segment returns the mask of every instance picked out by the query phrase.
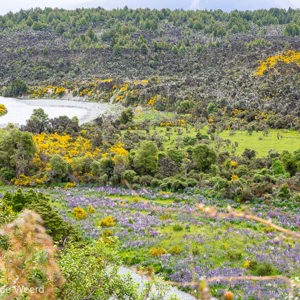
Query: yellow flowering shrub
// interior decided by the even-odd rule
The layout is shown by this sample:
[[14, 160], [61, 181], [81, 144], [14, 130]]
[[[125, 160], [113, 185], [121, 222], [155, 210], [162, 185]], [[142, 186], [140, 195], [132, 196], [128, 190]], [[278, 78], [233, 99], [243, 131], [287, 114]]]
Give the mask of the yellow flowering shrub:
[[208, 123], [214, 123], [214, 118], [211, 116], [209, 116], [208, 119]]
[[236, 175], [234, 173], [231, 177], [231, 180], [234, 181], [238, 181], [239, 179], [240, 178]]
[[124, 92], [128, 90], [129, 86], [128, 82], [127, 84], [123, 85], [120, 90], [120, 92]]
[[22, 174], [18, 177], [20, 178], [13, 179], [13, 184], [17, 186], [29, 186], [33, 185], [33, 182], [30, 177], [27, 176], [23, 174]]
[[62, 97], [66, 92], [66, 88], [62, 87], [56, 87], [54, 91], [55, 95], [60, 96], [58, 97]]
[[116, 144], [109, 149], [109, 151], [115, 155], [126, 156], [128, 155], [128, 151], [122, 146], [124, 146], [121, 142], [117, 142]]
[[69, 135], [60, 135], [56, 133], [52, 134], [42, 133], [33, 136], [34, 140], [37, 150], [35, 155], [33, 159], [33, 164], [41, 170], [49, 170], [50, 166], [48, 162], [53, 155], [58, 154], [62, 156], [68, 163], [72, 163], [72, 160], [77, 157], [89, 157], [96, 158], [101, 156], [101, 151], [97, 148], [93, 150], [92, 142], [88, 139], [81, 136], [74, 138]]
[[244, 112], [245, 112], [245, 110], [239, 109], [235, 108], [237, 109], [233, 109], [231, 112], [231, 116], [235, 116], [240, 114]]
[[115, 100], [117, 102], [121, 102], [123, 98], [123, 96], [122, 95], [118, 95]]
[[183, 119], [179, 119], [178, 121], [178, 125], [181, 127], [185, 127], [186, 125], [186, 121]]
[[67, 189], [76, 187], [76, 183], [74, 182], [70, 182], [66, 183], [66, 184], [64, 188]]
[[4, 104], [0, 104], [0, 116], [5, 115], [7, 113], [7, 109]]
[[173, 246], [172, 248], [171, 246], [170, 252], [169, 250], [170, 254], [175, 255], [177, 255], [181, 253], [182, 251], [182, 249], [178, 246]]
[[44, 174], [41, 176], [37, 175], [31, 176], [27, 176], [23, 174], [22, 174], [17, 178], [13, 178], [11, 182], [15, 185], [18, 186], [33, 186], [43, 184], [47, 182], [48, 180], [48, 178], [46, 174]]
[[106, 78], [108, 79], [103, 79], [99, 81], [102, 83], [109, 83], [113, 82], [113, 78]]
[[48, 88], [50, 87], [38, 87], [34, 89], [30, 92], [32, 98], [41, 98], [48, 94], [52, 93], [52, 87]]
[[159, 126], [162, 127], [185, 127], [186, 125], [186, 121], [184, 119], [180, 119], [176, 121], [170, 121], [172, 120], [166, 121], [164, 121], [160, 122]]
[[233, 160], [231, 161], [230, 162], [231, 167], [236, 168], [238, 166], [238, 162]]
[[82, 207], [78, 206], [79, 207], [75, 207], [73, 210], [73, 214], [76, 220], [80, 220], [85, 219], [87, 218], [88, 214]]
[[111, 216], [108, 216], [104, 218], [99, 221], [99, 225], [103, 227], [113, 227], [117, 224], [116, 223], [115, 219]]
[[151, 248], [149, 251], [151, 255], [151, 256], [156, 257], [167, 254], [167, 251], [163, 248], [158, 247], [156, 248]]
[[265, 60], [264, 61], [260, 61], [260, 65], [259, 66], [254, 74], [254, 76], [262, 76], [266, 70], [274, 68], [279, 61], [280, 62], [287, 64], [294, 63], [299, 66], [300, 66], [300, 53], [299, 51], [291, 50], [287, 50], [287, 51], [277, 55], [269, 57]]
[[151, 106], [155, 105], [155, 104], [157, 100], [157, 96], [153, 96], [155, 97], [150, 98], [148, 102], [148, 105]]
[[149, 82], [149, 80], [136, 80], [138, 81], [134, 81], [133, 84], [136, 85], [147, 85]]

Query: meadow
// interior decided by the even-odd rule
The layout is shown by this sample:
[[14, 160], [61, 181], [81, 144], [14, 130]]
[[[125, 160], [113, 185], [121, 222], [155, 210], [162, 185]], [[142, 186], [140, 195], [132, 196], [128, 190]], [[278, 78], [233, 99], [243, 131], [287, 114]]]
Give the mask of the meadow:
[[281, 129], [270, 129], [267, 134], [262, 131], [254, 131], [251, 135], [244, 131], [239, 130], [233, 133], [229, 131], [224, 131], [219, 135], [224, 139], [230, 139], [232, 143], [237, 142], [238, 144], [236, 151], [236, 155], [241, 155], [246, 148], [252, 149], [256, 151], [258, 157], [264, 157], [268, 155], [268, 151], [274, 150], [280, 153], [284, 151], [290, 151], [292, 152], [298, 150], [300, 145], [300, 131]]
[[[284, 151], [288, 151], [293, 152], [299, 149], [300, 145], [300, 132], [296, 130], [278, 129], [270, 129], [267, 133], [263, 131], [254, 131], [250, 134], [245, 130], [237, 130], [233, 131], [229, 130], [225, 130], [217, 134], [217, 140], [211, 144], [216, 148], [217, 142], [229, 140], [230, 144], [222, 143], [222, 149], [230, 151], [233, 155], [241, 156], [246, 149], [256, 150], [256, 156], [261, 158], [267, 156], [270, 151], [275, 151], [281, 153]], [[174, 144], [176, 144], [180, 138], [178, 135], [178, 128], [173, 128], [157, 127], [155, 126], [149, 130], [149, 135], [161, 137], [165, 148], [172, 148]], [[196, 135], [200, 132], [201, 134], [209, 136], [207, 127], [198, 130], [193, 126], [189, 126], [181, 129], [181, 140], [185, 139], [196, 140]], [[188, 148], [189, 144], [184, 144], [184, 141], [182, 141], [183, 148]], [[131, 131], [146, 133], [144, 130], [133, 130]], [[237, 147], [231, 147], [236, 143]], [[148, 119], [153, 120], [152, 116]], [[157, 117], [156, 121], [161, 120]], [[144, 120], [147, 120], [147, 116]], [[138, 122], [138, 117], [136, 121]]]
[[[233, 291], [236, 299], [289, 299], [290, 287], [278, 274], [298, 282], [300, 273], [299, 261], [300, 245], [299, 241], [260, 223], [233, 217], [221, 219], [203, 214], [196, 206], [200, 204], [217, 207], [219, 211], [225, 211], [229, 204], [238, 212], [244, 211], [264, 218], [284, 228], [300, 231], [299, 205], [289, 209], [275, 203], [271, 205], [261, 202], [249, 205], [241, 204], [231, 200], [226, 201], [212, 197], [209, 190], [191, 190], [181, 194], [144, 189], [136, 191], [119, 188], [105, 187], [61, 189], [57, 187], [49, 189], [38, 189], [52, 198], [52, 204], [61, 214], [65, 220], [71, 223], [82, 232], [87, 240], [97, 240], [101, 238], [113, 239], [125, 264], [148, 273], [154, 272], [156, 276], [161, 276], [166, 280], [180, 285], [184, 290], [196, 295], [198, 286], [192, 283], [200, 282], [200, 278], [256, 276], [276, 276], [266, 281], [236, 280], [230, 282], [220, 279], [210, 283], [211, 292], [216, 297], [221, 297], [227, 289]], [[300, 290], [295, 287], [293, 293], [296, 298]], [[8, 191], [8, 187], [1, 187], [1, 193]]]

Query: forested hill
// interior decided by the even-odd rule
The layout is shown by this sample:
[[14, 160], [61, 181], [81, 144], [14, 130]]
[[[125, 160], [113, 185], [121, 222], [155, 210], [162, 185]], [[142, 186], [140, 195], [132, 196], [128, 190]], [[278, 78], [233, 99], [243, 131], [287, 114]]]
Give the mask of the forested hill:
[[[279, 124], [270, 124], [279, 127], [288, 124], [295, 125], [300, 113], [300, 81], [299, 77], [300, 23], [300, 10], [290, 10], [276, 9], [225, 13], [220, 10], [216, 11], [151, 10], [147, 9], [132, 10], [125, 7], [124, 9], [108, 11], [101, 9], [79, 9], [72, 11], [57, 9], [36, 9], [0, 16], [0, 86], [3, 94], [16, 78], [21, 78], [30, 86], [53, 84], [58, 85], [62, 82], [86, 81], [94, 78], [137, 79], [152, 79], [155, 84], [149, 85], [142, 95], [160, 94], [166, 100], [163, 108], [171, 110], [184, 100], [188, 100], [199, 106], [198, 110], [212, 102], [217, 106], [243, 110], [250, 106], [253, 110], [272, 111], [286, 119]], [[267, 59], [266, 66], [259, 63]]]

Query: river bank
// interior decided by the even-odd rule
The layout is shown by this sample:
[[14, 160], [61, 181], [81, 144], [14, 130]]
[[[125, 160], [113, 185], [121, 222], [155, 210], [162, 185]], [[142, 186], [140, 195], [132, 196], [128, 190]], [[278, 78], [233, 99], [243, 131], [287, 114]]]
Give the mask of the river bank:
[[0, 103], [4, 104], [8, 111], [6, 115], [2, 116], [0, 120], [0, 127], [4, 128], [7, 124], [12, 123], [18, 126], [24, 125], [31, 115], [34, 109], [42, 108], [48, 114], [49, 118], [53, 118], [65, 115], [71, 118], [76, 116], [79, 120], [79, 124], [87, 123], [94, 120], [98, 117], [102, 115], [118, 114], [120, 110], [119, 106], [114, 105], [107, 103], [101, 103], [82, 101], [75, 99], [54, 100], [50, 99], [17, 99], [0, 97]]

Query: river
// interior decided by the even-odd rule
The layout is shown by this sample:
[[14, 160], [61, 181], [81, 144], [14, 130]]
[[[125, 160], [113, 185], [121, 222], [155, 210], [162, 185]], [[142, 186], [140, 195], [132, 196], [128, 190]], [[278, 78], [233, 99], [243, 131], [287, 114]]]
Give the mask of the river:
[[28, 120], [33, 112], [34, 109], [41, 108], [48, 114], [49, 118], [53, 118], [65, 115], [71, 118], [75, 116], [79, 118], [79, 124], [89, 122], [95, 119], [99, 116], [110, 112], [113, 105], [106, 103], [100, 103], [69, 100], [60, 100], [44, 99], [28, 100], [9, 98], [0, 97], [0, 104], [4, 104], [9, 112], [0, 118], [0, 127], [5, 127], [8, 123], [12, 123], [18, 125], [18, 126], [26, 124], [26, 120]]

